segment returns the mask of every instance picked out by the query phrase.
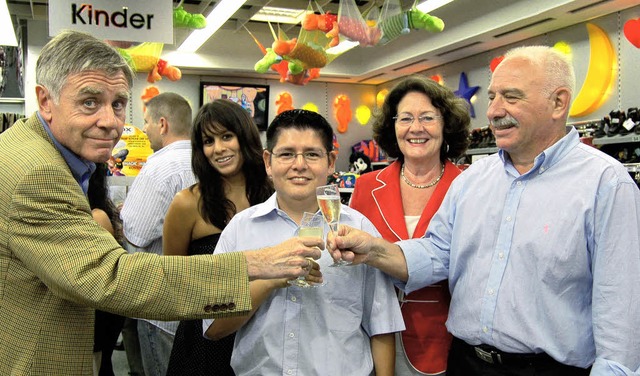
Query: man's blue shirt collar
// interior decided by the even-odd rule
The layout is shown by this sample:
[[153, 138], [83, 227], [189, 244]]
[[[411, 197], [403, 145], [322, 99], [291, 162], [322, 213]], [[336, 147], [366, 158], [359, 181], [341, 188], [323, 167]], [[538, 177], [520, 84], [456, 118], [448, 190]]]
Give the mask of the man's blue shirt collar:
[[53, 135], [48, 123], [43, 118], [39, 112], [36, 113], [45, 130], [67, 163], [71, 171], [74, 178], [79, 184], [86, 196], [88, 190], [89, 178], [96, 169], [96, 165], [92, 162], [79, 157], [74, 153], [59, 142]]

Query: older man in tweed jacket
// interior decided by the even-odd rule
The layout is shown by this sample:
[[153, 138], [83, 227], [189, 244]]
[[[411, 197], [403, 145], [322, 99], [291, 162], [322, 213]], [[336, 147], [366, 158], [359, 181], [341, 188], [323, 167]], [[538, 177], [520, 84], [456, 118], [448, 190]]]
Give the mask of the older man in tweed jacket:
[[43, 48], [36, 67], [36, 89], [39, 111], [26, 121], [19, 121], [0, 136], [0, 303], [0, 375], [91, 375], [94, 308], [134, 317], [167, 320], [232, 316], [247, 313], [251, 308], [249, 280], [260, 278], [291, 278], [305, 274], [306, 256], [319, 258], [318, 244], [305, 244], [295, 239], [285, 247], [217, 256], [167, 257], [143, 253], [131, 255], [121, 248], [111, 235], [93, 221], [85, 194], [89, 177], [95, 167], [94, 162], [105, 162], [122, 133], [133, 73], [119, 54], [108, 45], [86, 34], [75, 32], [62, 32]]

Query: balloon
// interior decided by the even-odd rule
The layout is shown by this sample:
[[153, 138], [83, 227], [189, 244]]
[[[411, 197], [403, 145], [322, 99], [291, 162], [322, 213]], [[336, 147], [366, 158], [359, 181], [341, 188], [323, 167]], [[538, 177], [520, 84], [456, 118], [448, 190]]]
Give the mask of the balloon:
[[348, 96], [344, 94], [339, 94], [334, 100], [334, 105], [333, 103], [335, 119], [337, 120], [338, 124], [337, 130], [341, 133], [345, 133], [348, 129], [348, 125], [352, 118], [352, 112], [350, 106], [350, 100]]
[[491, 72], [494, 72], [497, 66], [501, 63], [504, 58], [504, 56], [502, 55], [492, 59], [490, 63], [490, 68]]
[[371, 117], [371, 111], [368, 106], [364, 105], [361, 105], [356, 108], [356, 118], [361, 125], [366, 125]]
[[377, 93], [376, 98], [376, 103], [378, 107], [382, 107], [383, 104], [386, 97], [389, 92], [389, 90], [387, 89], [383, 89]]
[[279, 94], [275, 103], [277, 107], [277, 109], [276, 113], [279, 114], [285, 111], [292, 110], [294, 109], [293, 104], [293, 100], [291, 94], [288, 92], [283, 92]]
[[600, 107], [608, 97], [607, 93], [613, 81], [613, 74], [615, 63], [615, 52], [612, 44], [606, 32], [595, 24], [587, 23], [586, 26], [589, 34], [590, 52], [589, 64], [586, 77], [581, 88], [570, 109], [569, 115], [573, 117], [579, 117], [587, 115], [591, 113]]
[[635, 46], [636, 48], [640, 48], [640, 18], [634, 19], [629, 20], [625, 23], [623, 31], [625, 36], [629, 42]]
[[315, 104], [311, 102], [309, 102], [302, 106], [302, 109], [315, 112], [318, 113], [318, 106]]
[[555, 43], [553, 47], [553, 48], [562, 53], [568, 56], [571, 56], [572, 52], [571, 46], [566, 42], [564, 41], [560, 41], [556, 43]]

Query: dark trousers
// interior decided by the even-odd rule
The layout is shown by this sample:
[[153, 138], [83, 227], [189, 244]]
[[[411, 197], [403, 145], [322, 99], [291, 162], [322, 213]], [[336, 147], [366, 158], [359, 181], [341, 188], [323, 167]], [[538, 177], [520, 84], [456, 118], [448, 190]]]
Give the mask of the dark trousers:
[[481, 359], [476, 353], [473, 346], [470, 346], [460, 339], [454, 338], [450, 350], [448, 360], [447, 376], [562, 376], [588, 376], [590, 372], [590, 368], [586, 369], [565, 365], [558, 362], [545, 355], [538, 357], [533, 357], [529, 360], [525, 358], [521, 359], [517, 359], [509, 358], [507, 354], [501, 358], [510, 359], [505, 364], [493, 363]]

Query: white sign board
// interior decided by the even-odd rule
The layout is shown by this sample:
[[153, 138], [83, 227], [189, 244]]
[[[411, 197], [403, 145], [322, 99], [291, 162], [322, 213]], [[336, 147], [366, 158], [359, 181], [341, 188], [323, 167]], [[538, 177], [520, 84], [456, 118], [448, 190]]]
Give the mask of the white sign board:
[[171, 0], [52, 0], [49, 4], [49, 35], [54, 36], [64, 29], [68, 29], [86, 32], [104, 40], [146, 42], [173, 43], [173, 4]]

